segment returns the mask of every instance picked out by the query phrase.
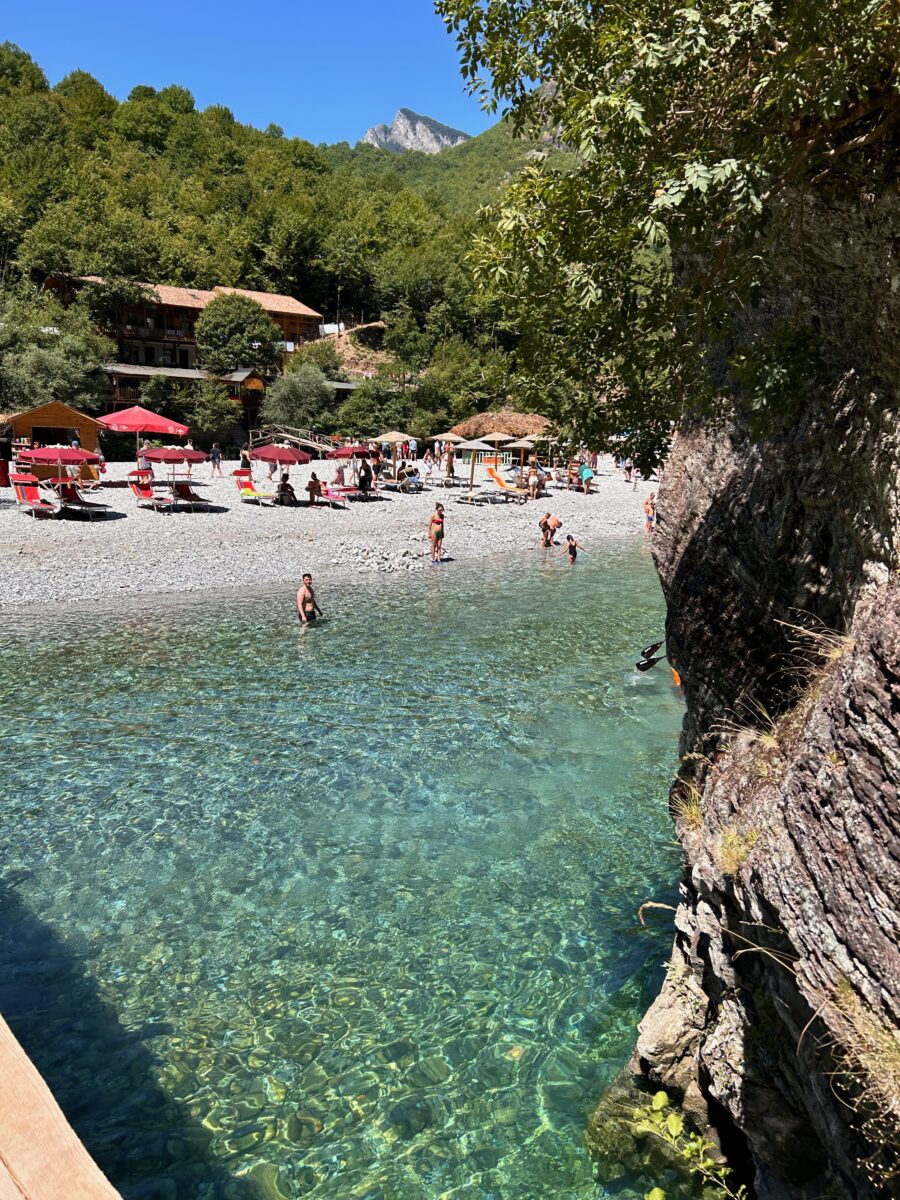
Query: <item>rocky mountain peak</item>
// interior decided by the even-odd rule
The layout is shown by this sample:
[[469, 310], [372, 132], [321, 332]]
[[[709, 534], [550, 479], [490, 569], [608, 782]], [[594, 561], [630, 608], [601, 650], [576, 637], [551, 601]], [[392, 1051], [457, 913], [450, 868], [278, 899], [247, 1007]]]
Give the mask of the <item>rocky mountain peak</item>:
[[379, 124], [369, 129], [362, 139], [363, 143], [372, 145], [393, 153], [401, 153], [412, 150], [432, 154], [469, 140], [470, 135], [406, 108], [400, 108], [391, 125]]

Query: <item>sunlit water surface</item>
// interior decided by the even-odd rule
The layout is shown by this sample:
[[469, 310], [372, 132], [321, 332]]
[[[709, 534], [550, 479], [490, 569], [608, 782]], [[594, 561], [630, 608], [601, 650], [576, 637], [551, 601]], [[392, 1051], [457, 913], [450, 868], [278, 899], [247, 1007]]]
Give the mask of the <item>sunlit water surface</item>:
[[[576, 566], [535, 555], [496, 566], [449, 564], [415, 576], [321, 587], [325, 624], [299, 631], [289, 590], [176, 604], [155, 600], [114, 612], [62, 612], [6, 618], [6, 634], [17, 668], [1, 684], [4, 884], [0, 905], [0, 1005], [95, 1157], [127, 1198], [279, 1197], [390, 1200], [448, 1197], [518, 1200], [604, 1196], [582, 1146], [586, 1115], [633, 1048], [635, 1023], [658, 985], [670, 932], [640, 928], [634, 913], [643, 900], [671, 898], [678, 869], [664, 798], [675, 760], [680, 705], [667, 671], [634, 674], [636, 650], [659, 634], [664, 608], [646, 551], [630, 542], [581, 556]], [[654, 1180], [631, 1178], [617, 1194], [640, 1195]]]

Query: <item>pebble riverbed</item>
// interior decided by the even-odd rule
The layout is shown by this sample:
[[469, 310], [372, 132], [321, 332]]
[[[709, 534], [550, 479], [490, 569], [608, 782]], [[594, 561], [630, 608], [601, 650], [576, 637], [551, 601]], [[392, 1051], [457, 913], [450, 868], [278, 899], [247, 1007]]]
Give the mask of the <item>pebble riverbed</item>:
[[[382, 499], [349, 503], [343, 509], [262, 507], [241, 502], [231, 474], [237, 463], [224, 463], [222, 478], [209, 479], [209, 464], [203, 464], [192, 474], [198, 490], [211, 502], [210, 511], [162, 513], [140, 508], [127, 487], [104, 487], [98, 497], [111, 506], [111, 517], [90, 520], [80, 514], [62, 519], [34, 518], [16, 509], [11, 489], [0, 489], [0, 607], [62, 603], [91, 604], [121, 595], [186, 593], [296, 582], [304, 570], [321, 577], [372, 572], [407, 572], [431, 569], [427, 528], [430, 514], [438, 500], [446, 505], [445, 555], [451, 559], [488, 559], [541, 546], [537, 522], [548, 509], [562, 520], [561, 540], [571, 531], [589, 555], [603, 538], [643, 535], [643, 500], [657, 482], [626, 483], [609, 460], [603, 460], [590, 496], [556, 487], [536, 502], [470, 505], [456, 502], [465, 489], [432, 487], [417, 495], [385, 494]], [[313, 462], [290, 473], [298, 497], [313, 470], [325, 481], [333, 476], [333, 463]], [[109, 463], [106, 481], [123, 481], [133, 463]], [[258, 464], [253, 473], [260, 490], [268, 490], [268, 469]], [[476, 472], [476, 486], [486, 481], [480, 467]]]

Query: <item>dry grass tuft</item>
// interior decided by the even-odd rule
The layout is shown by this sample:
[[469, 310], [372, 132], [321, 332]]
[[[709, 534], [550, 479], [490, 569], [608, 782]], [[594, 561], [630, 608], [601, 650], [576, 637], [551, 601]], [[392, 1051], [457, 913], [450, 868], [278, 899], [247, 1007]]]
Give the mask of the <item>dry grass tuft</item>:
[[818, 684], [827, 670], [841, 659], [854, 645], [854, 638], [848, 634], [843, 634], [826, 626], [816, 618], [804, 612], [803, 617], [810, 623], [802, 625], [784, 621], [777, 622], [789, 631], [788, 636], [792, 649], [791, 673], [799, 677], [806, 686]]
[[676, 781], [680, 788], [672, 797], [670, 803], [670, 810], [675, 821], [693, 830], [701, 829], [703, 822], [703, 814], [700, 790], [695, 784], [679, 776]]
[[733, 719], [723, 719], [714, 727], [714, 731], [729, 740], [731, 750], [747, 748], [755, 743], [766, 750], [777, 750], [780, 745], [780, 729], [778, 721], [761, 702], [755, 699], [747, 699], [740, 702], [743, 720], [738, 715]]
[[829, 1006], [833, 1033], [831, 1052], [836, 1064], [835, 1079], [849, 1095], [851, 1105], [861, 1118], [863, 1134], [878, 1150], [858, 1164], [874, 1184], [884, 1188], [900, 1176], [900, 1031], [884, 1024], [883, 1020], [866, 1008], [848, 980], [841, 979]]
[[716, 850], [716, 858], [720, 869], [725, 877], [734, 878], [748, 859], [760, 836], [759, 830], [754, 829], [740, 830], [733, 826], [721, 833]]

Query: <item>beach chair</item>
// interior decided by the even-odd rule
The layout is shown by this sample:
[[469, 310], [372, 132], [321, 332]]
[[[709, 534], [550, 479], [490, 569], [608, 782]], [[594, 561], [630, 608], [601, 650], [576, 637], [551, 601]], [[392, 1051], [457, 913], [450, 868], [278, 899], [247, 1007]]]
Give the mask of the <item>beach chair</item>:
[[9, 478], [14, 490], [16, 504], [20, 511], [30, 512], [32, 516], [56, 516], [61, 510], [61, 502], [58, 497], [51, 497], [41, 491], [40, 482], [36, 476], [30, 473], [12, 473]]
[[159, 512], [166, 511], [171, 512], [174, 505], [173, 497], [161, 495], [154, 490], [152, 473], [140, 470], [130, 472], [127, 477], [130, 488], [140, 507], [147, 507]]
[[479, 504], [491, 502], [492, 497], [482, 489], [476, 490], [466, 490], [454, 498], [457, 503], [473, 504]]
[[189, 505], [193, 510], [199, 507], [209, 510], [210, 501], [196, 492], [192, 487], [190, 481], [184, 480], [175, 480], [173, 484], [173, 494], [175, 502]]
[[330, 507], [344, 507], [345, 502], [351, 497], [346, 493], [357, 493], [358, 489], [336, 485], [327, 485], [323, 484], [321, 493], [319, 500], [324, 504]]
[[270, 506], [274, 505], [274, 495], [257, 491], [250, 471], [246, 469], [239, 469], [232, 472], [242, 502], [253, 503], [262, 506], [266, 505]]
[[501, 477], [496, 468], [490, 467], [487, 470], [488, 475], [497, 486], [507, 499], [513, 498], [521, 502], [527, 501], [529, 495], [528, 490], [509, 483]]
[[109, 505], [102, 502], [90, 500], [85, 497], [78, 483], [75, 479], [65, 481], [61, 480], [57, 483], [58, 492], [62, 505], [62, 511], [86, 512], [92, 521], [95, 515], [107, 516], [110, 511]]

